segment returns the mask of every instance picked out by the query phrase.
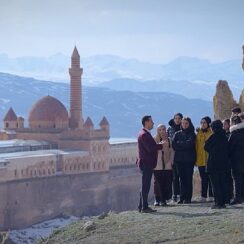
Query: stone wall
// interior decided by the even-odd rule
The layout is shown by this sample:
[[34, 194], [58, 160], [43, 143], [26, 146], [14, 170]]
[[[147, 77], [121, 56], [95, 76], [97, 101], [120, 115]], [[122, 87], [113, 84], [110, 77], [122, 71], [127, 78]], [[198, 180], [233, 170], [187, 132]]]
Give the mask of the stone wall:
[[129, 165], [134, 165], [136, 164], [136, 160], [138, 156], [138, 153], [137, 142], [130, 142], [126, 143], [119, 143], [111, 144], [110, 147], [110, 156], [109, 154], [110, 162], [110, 167], [122, 166]]
[[[0, 183], [0, 194], [1, 198], [0, 205], [0, 230], [4, 230], [24, 228], [33, 224], [65, 214], [78, 216], [97, 215], [105, 211], [113, 210], [120, 211], [137, 209], [138, 204], [139, 192], [141, 181], [139, 170], [136, 166], [126, 166], [119, 168], [113, 168], [108, 172], [92, 173], [68, 175], [56, 175], [52, 177], [36, 178], [25, 180], [18, 180], [5, 183]], [[194, 176], [194, 196], [199, 196], [199, 177], [197, 172]], [[149, 199], [153, 202], [153, 178], [152, 181]]]
[[0, 194], [1, 198], [0, 207], [0, 229], [5, 230], [19, 228], [23, 228], [32, 224], [36, 223], [65, 214], [80, 216], [83, 215], [95, 215], [104, 211], [115, 210], [119, 211], [136, 208], [138, 200], [139, 180], [140, 175], [136, 167], [132, 168], [111, 170], [110, 172], [93, 173], [70, 175], [64, 175], [42, 178], [37, 178], [26, 180], [22, 180], [5, 183], [0, 183]]

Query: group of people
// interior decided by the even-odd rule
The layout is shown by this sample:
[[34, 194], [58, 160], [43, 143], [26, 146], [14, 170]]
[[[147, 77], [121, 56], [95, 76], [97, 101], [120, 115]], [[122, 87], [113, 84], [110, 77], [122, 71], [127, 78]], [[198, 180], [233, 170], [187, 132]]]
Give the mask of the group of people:
[[139, 156], [137, 163], [140, 169], [142, 176], [142, 185], [140, 193], [139, 212], [152, 212], [157, 211], [148, 206], [148, 196], [150, 189], [152, 176], [154, 176], [154, 184], [155, 206], [167, 206], [169, 199], [179, 204], [190, 204], [192, 200], [193, 188], [193, 174], [195, 165], [198, 169], [201, 181], [201, 193], [200, 202], [214, 201], [212, 208], [225, 208], [227, 203], [232, 205], [241, 203], [244, 199], [244, 115], [239, 108], [234, 108], [230, 119], [225, 119], [224, 121], [216, 120], [212, 122], [210, 117], [206, 116], [200, 120], [200, 126], [195, 130], [190, 117], [185, 117], [180, 113], [175, 114], [173, 118], [169, 122], [169, 128], [162, 124], [157, 125], [157, 134], [153, 137], [150, 132], [154, 125], [154, 123], [151, 116], [147, 115], [142, 118], [142, 123], [143, 127], [138, 136], [138, 148]]

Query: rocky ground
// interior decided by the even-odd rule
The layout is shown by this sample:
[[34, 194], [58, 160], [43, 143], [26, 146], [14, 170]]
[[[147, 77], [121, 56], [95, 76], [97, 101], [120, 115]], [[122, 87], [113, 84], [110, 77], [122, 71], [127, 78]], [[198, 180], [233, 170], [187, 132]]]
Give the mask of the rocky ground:
[[185, 243], [244, 243], [244, 204], [233, 206], [229, 206], [225, 209], [215, 210], [210, 209], [211, 203], [196, 203], [188, 205], [171, 205], [167, 207], [158, 207], [156, 213], [140, 213], [136, 211], [128, 211], [116, 214], [112, 212], [95, 217], [79, 220], [69, 225], [62, 229], [57, 230], [50, 236], [46, 239], [39, 243], [46, 243], [50, 244], [55, 243], [90, 243], [88, 244], [97, 243]]

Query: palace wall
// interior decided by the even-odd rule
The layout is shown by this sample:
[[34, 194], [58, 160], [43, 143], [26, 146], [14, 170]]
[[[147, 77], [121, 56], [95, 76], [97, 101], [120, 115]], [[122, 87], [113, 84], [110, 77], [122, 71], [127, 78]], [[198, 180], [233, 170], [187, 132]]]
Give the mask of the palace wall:
[[15, 180], [10, 182], [0, 183], [0, 194], [1, 198], [0, 211], [0, 230], [23, 228], [42, 221], [60, 216], [64, 214], [80, 216], [85, 215], [95, 215], [104, 211], [115, 210], [119, 211], [131, 209], [135, 209], [138, 201], [138, 195], [140, 184], [140, 174], [136, 167], [130, 167], [121, 169], [113, 169], [108, 172], [101, 172], [81, 174], [57, 175], [50, 177], [34, 178], [19, 180]]

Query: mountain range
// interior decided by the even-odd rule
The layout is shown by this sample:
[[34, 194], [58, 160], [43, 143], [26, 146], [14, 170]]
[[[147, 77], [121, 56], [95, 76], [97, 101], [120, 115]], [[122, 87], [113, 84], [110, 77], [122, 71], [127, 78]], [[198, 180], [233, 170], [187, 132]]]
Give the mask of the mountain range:
[[[111, 131], [111, 137], [126, 137], [135, 138], [139, 129], [141, 128], [141, 117], [146, 114], [152, 115], [155, 123], [155, 126], [160, 123], [167, 123], [174, 113], [181, 112], [185, 115], [190, 116], [195, 124], [199, 123], [200, 118], [206, 115], [212, 115], [212, 106], [211, 102], [198, 99], [190, 99], [180, 95], [164, 92], [146, 92], [124, 91], [118, 91], [101, 87], [91, 87], [83, 86], [83, 115], [84, 119], [90, 115], [96, 127], [104, 115], [109, 119]], [[28, 114], [33, 104], [42, 97], [48, 94], [57, 98], [69, 109], [69, 84], [47, 81], [38, 80], [4, 73], [0, 73], [0, 118], [3, 118], [9, 107], [13, 107], [16, 113], [25, 118], [25, 127], [28, 123]]]
[[[189, 98], [199, 98], [211, 102], [215, 92], [217, 81], [221, 79], [227, 80], [237, 101], [241, 92], [244, 87], [244, 78], [241, 66], [241, 60], [234, 60], [218, 63], [211, 63], [207, 60], [189, 57], [180, 57], [166, 64], [154, 64], [147, 62], [142, 62], [135, 59], [128, 59], [111, 55], [97, 55], [88, 57], [81, 57], [81, 65], [83, 68], [83, 73], [82, 80], [84, 85], [89, 86], [102, 87], [120, 91], [149, 92], [167, 92], [185, 96]], [[68, 83], [69, 78], [68, 71], [70, 64], [70, 57], [64, 55], [60, 53], [49, 57], [28, 57], [10, 58], [5, 54], [0, 54], [0, 71], [23, 76], [32, 77], [43, 80], [49, 80], [57, 82]]]

